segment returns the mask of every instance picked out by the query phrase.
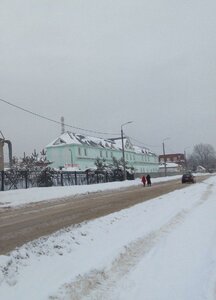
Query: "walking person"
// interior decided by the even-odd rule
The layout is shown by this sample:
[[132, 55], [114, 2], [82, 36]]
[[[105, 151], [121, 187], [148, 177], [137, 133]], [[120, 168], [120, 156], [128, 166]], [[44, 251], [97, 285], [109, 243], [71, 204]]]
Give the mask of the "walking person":
[[143, 175], [141, 179], [142, 182], [144, 187], [145, 187], [146, 181], [146, 177]]
[[149, 174], [146, 176], [147, 184], [149, 186], [151, 186], [151, 176]]

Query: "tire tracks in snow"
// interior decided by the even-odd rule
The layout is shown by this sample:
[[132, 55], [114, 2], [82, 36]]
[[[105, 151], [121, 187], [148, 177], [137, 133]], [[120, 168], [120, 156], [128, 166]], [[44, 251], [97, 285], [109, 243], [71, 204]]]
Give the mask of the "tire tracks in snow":
[[81, 300], [93, 299], [96, 300], [106, 300], [110, 299], [109, 293], [115, 286], [117, 282], [134, 268], [144, 256], [148, 254], [155, 246], [173, 230], [178, 226], [182, 224], [188, 215], [205, 202], [210, 196], [213, 185], [209, 184], [197, 202], [188, 210], [184, 209], [178, 213], [157, 230], [151, 232], [145, 236], [125, 246], [121, 253], [118, 255], [109, 268], [105, 267], [104, 269], [100, 270], [95, 269], [86, 274], [77, 276], [73, 282], [65, 284], [61, 287], [56, 295], [50, 296], [50, 300], [66, 299]]

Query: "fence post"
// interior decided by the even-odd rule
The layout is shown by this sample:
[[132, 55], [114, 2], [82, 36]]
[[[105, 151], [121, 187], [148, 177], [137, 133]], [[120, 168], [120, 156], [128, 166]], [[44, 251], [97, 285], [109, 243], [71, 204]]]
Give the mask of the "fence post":
[[76, 170], [74, 174], [75, 176], [75, 185], [77, 185], [77, 174]]
[[89, 174], [87, 169], [86, 174], [87, 184], [89, 184]]
[[60, 175], [61, 179], [61, 186], [64, 186], [63, 179], [63, 173], [61, 171]]
[[5, 177], [4, 170], [2, 170], [1, 173], [1, 191], [4, 191], [4, 181]]

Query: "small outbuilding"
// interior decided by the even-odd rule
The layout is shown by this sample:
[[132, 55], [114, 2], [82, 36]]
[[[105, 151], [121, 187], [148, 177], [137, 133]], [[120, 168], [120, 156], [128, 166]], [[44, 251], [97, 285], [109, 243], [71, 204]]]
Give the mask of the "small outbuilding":
[[207, 172], [206, 168], [202, 167], [204, 166], [199, 165], [198, 167], [197, 165], [196, 172], [199, 173], [206, 173]]
[[[182, 168], [181, 165], [174, 163], [166, 163], [166, 169], [167, 173], [172, 173], [181, 172]], [[159, 172], [161, 173], [165, 172], [165, 167], [164, 163], [160, 165], [159, 168]]]

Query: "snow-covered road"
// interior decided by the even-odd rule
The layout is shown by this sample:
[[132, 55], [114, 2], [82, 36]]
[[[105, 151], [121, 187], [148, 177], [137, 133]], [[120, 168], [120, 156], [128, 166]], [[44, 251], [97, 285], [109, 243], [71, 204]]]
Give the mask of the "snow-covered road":
[[0, 256], [0, 299], [30, 299], [34, 300], [47, 299], [94, 299], [129, 300], [133, 299], [162, 300], [191, 300], [216, 299], [216, 177], [212, 176], [208, 180], [168, 194], [110, 215], [63, 230], [52, 235], [29, 243], [13, 251], [6, 256]]

